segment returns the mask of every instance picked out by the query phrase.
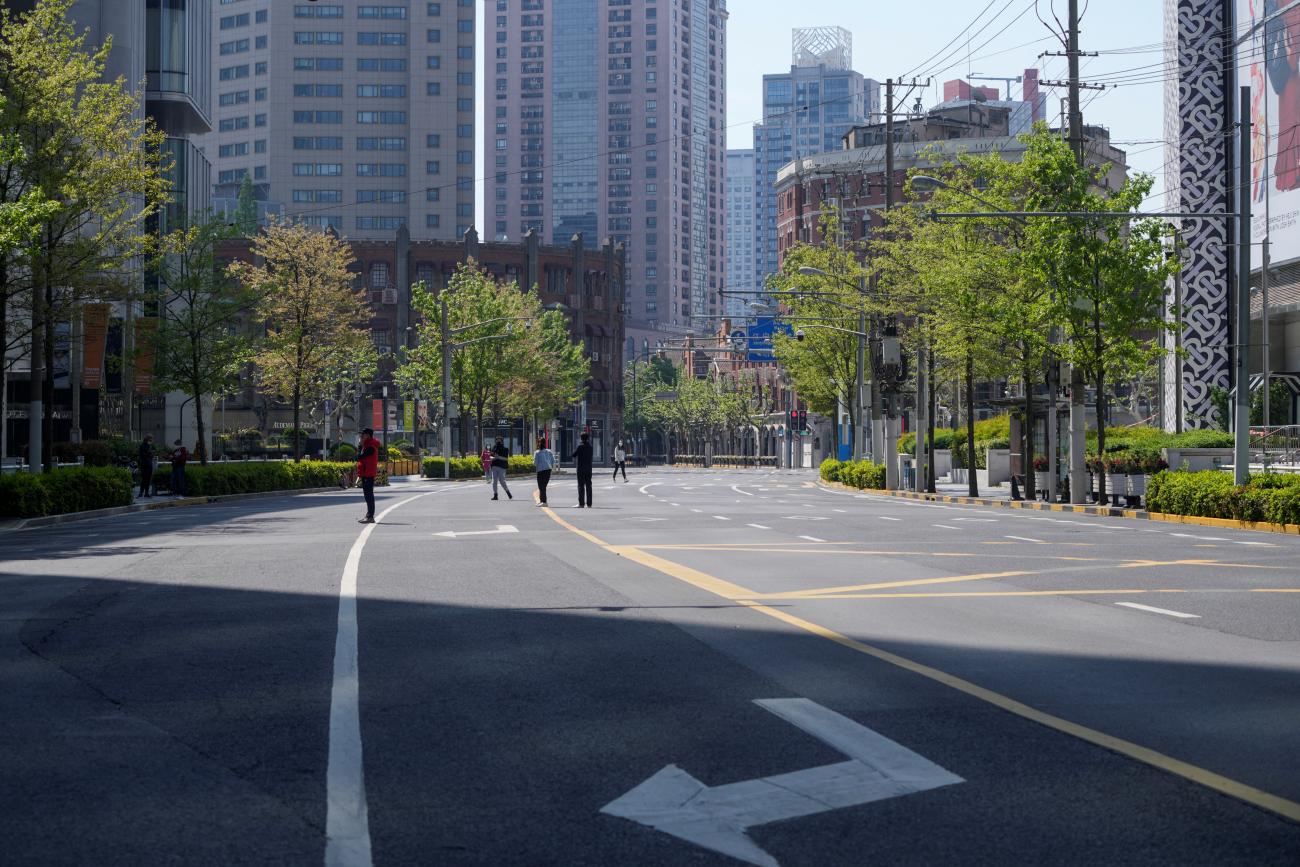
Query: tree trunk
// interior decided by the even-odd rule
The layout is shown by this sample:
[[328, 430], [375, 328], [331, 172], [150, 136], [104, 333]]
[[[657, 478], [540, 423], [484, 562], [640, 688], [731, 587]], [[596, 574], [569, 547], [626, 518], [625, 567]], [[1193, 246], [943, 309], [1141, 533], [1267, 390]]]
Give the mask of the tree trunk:
[[[1107, 476], [1104, 463], [1105, 449], [1105, 430], [1106, 402], [1104, 394], [1104, 388], [1105, 376], [1099, 365], [1099, 369], [1095, 384], [1096, 390], [1097, 430], [1098, 434], [1098, 453], [1103, 459], [1102, 469], [1099, 473], [1098, 501], [1101, 505], [1106, 503], [1106, 490]], [[1120, 505], [1118, 491], [1111, 496], [1114, 505]]]
[[46, 288], [46, 315], [44, 321], [44, 365], [46, 372], [44, 383], [42, 431], [44, 466], [45, 471], [52, 471], [54, 462], [53, 447], [54, 358], [55, 345], [54, 341], [53, 298], [53, 288]]
[[43, 436], [42, 430], [44, 413], [43, 403], [45, 371], [44, 360], [44, 317], [46, 313], [42, 299], [44, 294], [39, 285], [33, 285], [31, 292], [32, 309], [31, 314], [32, 324], [29, 350], [30, 366], [29, 378], [28, 443], [28, 462], [31, 473], [39, 472], [44, 463], [42, 452]]
[[201, 467], [208, 464], [207, 448], [202, 403], [202, 396], [196, 386], [192, 397], [195, 407], [197, 447]]
[[928, 403], [927, 424], [928, 428], [927, 439], [928, 458], [927, 465], [927, 492], [936, 494], [937, 475], [935, 469], [935, 447], [934, 436], [936, 421], [937, 386], [935, 372], [934, 351], [927, 354], [928, 375], [927, 380], [927, 397]]
[[965, 377], [967, 421], [968, 481], [968, 492], [971, 497], [979, 497], [979, 492], [976, 467], [977, 463], [975, 452], [975, 415], [973, 406], [974, 372], [973, 356], [968, 352], [965, 361]]
[[299, 430], [301, 407], [301, 389], [299, 385], [295, 384], [293, 395], [293, 427], [294, 449], [294, 458], [295, 462], [301, 462], [301, 439], [299, 435]]

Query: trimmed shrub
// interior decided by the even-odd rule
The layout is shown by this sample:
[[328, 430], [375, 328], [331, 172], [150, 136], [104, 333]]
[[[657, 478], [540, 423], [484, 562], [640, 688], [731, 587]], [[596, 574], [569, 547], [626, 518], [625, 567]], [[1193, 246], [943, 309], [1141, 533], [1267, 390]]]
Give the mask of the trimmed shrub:
[[1260, 474], [1251, 476], [1246, 486], [1235, 486], [1232, 474], [1222, 471], [1211, 470], [1199, 472], [1162, 472], [1153, 476], [1147, 494], [1148, 511], [1170, 514], [1290, 524], [1300, 524], [1300, 476], [1285, 474]]
[[130, 473], [121, 469], [101, 467], [67, 467], [43, 474], [15, 473], [0, 477], [0, 516], [19, 518], [36, 517], [128, 505], [133, 501], [133, 485]]
[[[481, 460], [477, 457], [452, 457], [451, 462], [451, 479], [480, 478], [484, 476]], [[507, 473], [511, 475], [532, 474], [535, 470], [531, 455], [513, 455], [508, 460]], [[443, 458], [439, 456], [425, 458], [423, 465], [423, 477], [428, 478], [443, 478]]]
[[344, 442], [340, 442], [333, 445], [330, 450], [330, 458], [337, 461], [356, 460], [357, 448], [350, 443]]
[[842, 462], [827, 458], [820, 466], [821, 477], [829, 481], [837, 481], [852, 487], [863, 489], [885, 489], [885, 469], [883, 465], [873, 464], [867, 461], [850, 461]]
[[[338, 485], [343, 472], [355, 468], [355, 463], [346, 462], [306, 461], [297, 463], [289, 461], [256, 461], [236, 463], [215, 463], [204, 466], [189, 465], [186, 471], [186, 487], [188, 496], [211, 496], [331, 487]], [[383, 486], [388, 483], [386, 472], [381, 464], [376, 484]]]
[[839, 480], [839, 472], [844, 463], [832, 458], [828, 458], [821, 463], [819, 470], [820, 477], [824, 480], [834, 482]]

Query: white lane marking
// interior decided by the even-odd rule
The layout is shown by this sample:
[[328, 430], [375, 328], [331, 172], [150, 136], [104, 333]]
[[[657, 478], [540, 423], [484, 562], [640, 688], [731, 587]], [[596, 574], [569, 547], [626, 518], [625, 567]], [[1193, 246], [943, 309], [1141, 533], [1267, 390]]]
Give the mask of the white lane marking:
[[1271, 543], [1251, 541], [1230, 540], [1237, 544], [1253, 546], [1274, 547], [1279, 547], [1279, 546]]
[[656, 486], [662, 484], [659, 482], [651, 482], [647, 484], [642, 486], [638, 489], [640, 493], [644, 494], [648, 494], [648, 488]]
[[848, 760], [803, 770], [712, 787], [707, 786], [687, 772], [671, 764], [601, 809], [601, 813], [626, 818], [696, 845], [760, 867], [777, 867], [778, 862], [745, 834], [749, 827], [807, 816], [964, 782], [961, 778], [916, 753], [866, 727], [805, 698], [755, 700], [757, 704], [847, 756]]
[[1040, 540], [1026, 537], [1007, 535], [1005, 538], [1026, 542], [1038, 544], [1047, 544], [1042, 540]]
[[[360, 731], [357, 614], [357, 590], [359, 563], [366, 542], [379, 523], [364, 526], [349, 552], [341, 578], [330, 707], [327, 767], [327, 810], [325, 867], [368, 867], [372, 862]], [[399, 501], [378, 514], [375, 521], [379, 522], [396, 509], [419, 498], [458, 489], [448, 488], [418, 494]]]
[[962, 528], [944, 524], [933, 524], [934, 527], [952, 530], [958, 530]]
[[841, 513], [845, 513], [846, 511], [847, 510], [835, 508], [831, 510], [834, 512]]
[[1200, 615], [1179, 612], [1131, 602], [1117, 602], [1116, 605], [1169, 616], [1185, 619], [1199, 619]]
[[701, 509], [694, 508], [689, 509], [694, 513], [702, 513]]
[[670, 502], [670, 505], [676, 507], [680, 507], [680, 504], [675, 502]]
[[809, 521], [822, 521], [829, 520], [829, 518], [822, 516], [792, 515], [788, 516], [781, 516], [786, 520]]
[[1167, 534], [1174, 537], [1200, 540], [1205, 541], [1227, 541], [1227, 539], [1222, 537], [1209, 537], [1191, 534], [1179, 533], [1174, 532]]
[[519, 532], [516, 526], [510, 525], [497, 525], [496, 529], [492, 530], [470, 531], [446, 531], [433, 534], [438, 537], [455, 538], [469, 536], [496, 535], [497, 534], [515, 534]]
[[997, 522], [997, 519], [989, 518], [961, 517], [951, 519], [955, 522], [961, 521], [964, 522]]
[[768, 526], [763, 525], [754, 523], [750, 523], [745, 526], [748, 526], [754, 528], [766, 530], [772, 529]]
[[798, 538], [813, 542], [825, 542], [826, 540], [816, 537], [808, 535], [800, 535]]
[[901, 522], [903, 519], [895, 517], [885, 516], [877, 516], [882, 520], [892, 521], [897, 522]]
[[711, 516], [717, 520], [726, 521], [730, 521], [731, 519], [727, 517], [718, 515]]
[[755, 495], [751, 493], [744, 491], [737, 485], [732, 485], [731, 489], [737, 493], [746, 496], [754, 497]]

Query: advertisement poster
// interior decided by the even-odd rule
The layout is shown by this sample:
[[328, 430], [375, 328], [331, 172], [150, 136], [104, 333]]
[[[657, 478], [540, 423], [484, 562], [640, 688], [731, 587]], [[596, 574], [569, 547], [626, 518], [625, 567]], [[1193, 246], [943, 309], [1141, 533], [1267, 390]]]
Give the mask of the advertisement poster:
[[[1268, 236], [1273, 266], [1300, 257], [1300, 5], [1284, 0], [1236, 0], [1237, 59], [1243, 82], [1251, 88], [1251, 153], [1252, 236], [1256, 242]], [[1258, 268], [1262, 262], [1262, 244], [1252, 245], [1252, 266]]]
[[420, 427], [423, 429], [428, 429], [429, 425], [428, 401], [422, 399], [417, 402], [417, 415]]
[[83, 310], [83, 358], [82, 387], [89, 389], [103, 388], [104, 359], [106, 350], [110, 308], [108, 304], [86, 304]]
[[372, 399], [372, 420], [371, 427], [376, 432], [382, 431], [385, 425], [384, 402], [382, 399]]
[[134, 389], [137, 394], [148, 395], [152, 393], [152, 388], [154, 369], [154, 336], [157, 330], [157, 320], [153, 318], [142, 318], [135, 321]]
[[402, 430], [407, 431], [414, 431], [415, 405], [413, 401], [408, 400], [403, 402], [403, 423]]

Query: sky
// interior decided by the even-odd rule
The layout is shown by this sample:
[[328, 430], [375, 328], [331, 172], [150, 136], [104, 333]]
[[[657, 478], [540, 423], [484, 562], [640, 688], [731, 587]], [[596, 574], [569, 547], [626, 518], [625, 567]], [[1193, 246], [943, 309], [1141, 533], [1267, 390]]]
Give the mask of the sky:
[[[1037, 58], [1041, 51], [1062, 51], [1060, 42], [1036, 16], [1036, 11], [1055, 27], [1050, 0], [979, 0], [929, 0], [925, 2], [822, 0], [728, 0], [727, 139], [730, 148], [752, 147], [752, 124], [761, 117], [761, 81], [764, 74], [789, 70], [793, 27], [840, 26], [852, 31], [854, 69], [871, 78], [931, 77], [931, 87], [923, 102], [928, 106], [938, 102], [942, 82], [972, 72], [995, 76], [1018, 76], [1026, 68], [1039, 66], [1042, 79], [1065, 79], [1065, 57]], [[1154, 174], [1153, 194], [1163, 190], [1163, 4], [1154, 0], [1081, 0], [1080, 50], [1102, 53], [1081, 59], [1081, 77], [1086, 81], [1123, 81], [1122, 86], [1083, 93], [1084, 122], [1109, 127], [1113, 143], [1128, 153], [1130, 170]], [[1058, 111], [1065, 89], [1047, 89], [1049, 116]], [[1054, 0], [1058, 15], [1065, 16], [1066, 0]], [[480, 182], [478, 224], [483, 226], [482, 186]], [[480, 5], [479, 33], [486, 33], [483, 9]], [[1004, 91], [1005, 83], [978, 81]], [[480, 117], [479, 136], [486, 128]]]

